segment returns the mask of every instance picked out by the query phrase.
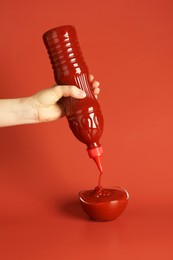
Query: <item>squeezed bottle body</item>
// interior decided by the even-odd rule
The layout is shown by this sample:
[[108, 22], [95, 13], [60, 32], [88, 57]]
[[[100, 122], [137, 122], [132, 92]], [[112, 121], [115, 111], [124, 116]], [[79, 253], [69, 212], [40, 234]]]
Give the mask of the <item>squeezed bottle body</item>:
[[74, 85], [86, 92], [86, 97], [83, 99], [75, 99], [71, 97], [64, 98], [63, 97], [61, 101], [63, 105], [67, 119], [68, 119], [69, 126], [76, 138], [80, 141], [86, 144], [89, 155], [92, 158], [102, 155], [102, 148], [99, 141], [101, 136], [103, 132], [103, 116], [98, 102], [93, 93], [92, 88], [91, 82], [89, 80], [89, 71], [82, 54], [79, 44], [75, 28], [70, 25], [65, 25], [50, 30], [43, 35], [43, 39], [47, 49], [54, 73], [54, 77], [57, 84], [62, 85]]

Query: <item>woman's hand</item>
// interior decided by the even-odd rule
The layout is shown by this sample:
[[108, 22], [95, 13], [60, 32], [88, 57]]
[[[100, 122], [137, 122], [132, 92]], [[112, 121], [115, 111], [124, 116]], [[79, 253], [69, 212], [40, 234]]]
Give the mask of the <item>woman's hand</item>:
[[[75, 86], [67, 85], [57, 85], [59, 86], [54, 86], [48, 89], [43, 90], [37, 93], [31, 97], [32, 101], [32, 106], [35, 111], [35, 113], [34, 113], [37, 117], [38, 122], [45, 122], [55, 120], [60, 118], [65, 115], [64, 114], [63, 108], [59, 101], [62, 97], [71, 97], [79, 99], [85, 98], [86, 95], [85, 92], [79, 89]], [[100, 91], [99, 86], [99, 82], [94, 80], [94, 79], [93, 75], [90, 75], [89, 78], [93, 88], [93, 92], [96, 98]]]
[[[63, 97], [73, 97], [79, 99], [85, 98], [85, 93], [81, 90], [74, 86], [61, 85], [59, 86], [54, 86], [50, 88], [42, 90], [38, 92], [30, 97], [11, 99], [0, 99], [0, 127], [16, 125], [27, 124], [42, 122], [46, 122], [58, 119], [64, 115], [63, 108], [59, 101]], [[89, 78], [93, 88], [93, 92], [96, 98], [100, 91], [99, 86], [99, 82], [95, 81], [93, 76], [90, 74]]]

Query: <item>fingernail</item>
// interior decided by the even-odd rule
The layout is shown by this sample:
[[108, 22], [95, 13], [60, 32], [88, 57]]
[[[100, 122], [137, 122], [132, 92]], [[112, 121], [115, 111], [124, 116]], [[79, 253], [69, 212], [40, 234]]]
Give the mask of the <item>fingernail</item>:
[[79, 96], [84, 97], [86, 96], [86, 94], [83, 90], [79, 90]]

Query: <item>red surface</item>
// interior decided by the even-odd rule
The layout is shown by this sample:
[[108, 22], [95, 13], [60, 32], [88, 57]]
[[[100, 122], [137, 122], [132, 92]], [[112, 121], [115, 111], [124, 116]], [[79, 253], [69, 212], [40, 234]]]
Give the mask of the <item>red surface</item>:
[[172, 74], [173, 60], [173, 1], [144, 0], [116, 1], [47, 1], [12, 1], [6, 0], [1, 3], [0, 13], [1, 21], [0, 61], [1, 67], [0, 73], [1, 85], [0, 97], [3, 98], [29, 95], [54, 83], [52, 72], [42, 40], [42, 34], [50, 28], [65, 24], [74, 24], [78, 32], [83, 53], [90, 70], [101, 83], [101, 93], [99, 98], [105, 121], [105, 128], [101, 140], [104, 151], [103, 161], [104, 173], [102, 183], [104, 187], [121, 186], [127, 189], [130, 195], [130, 201], [124, 213], [116, 221], [104, 223], [90, 222], [86, 217], [76, 200], [78, 191], [95, 187], [98, 177], [98, 172], [94, 163], [88, 157], [82, 144], [73, 137], [65, 119], [50, 123], [13, 127], [0, 129], [0, 258], [6, 260], [29, 260], [86, 259], [90, 258], [105, 259], [168, 259], [173, 259], [172, 243], [173, 239], [173, 164], [172, 160], [173, 146], [173, 78]]

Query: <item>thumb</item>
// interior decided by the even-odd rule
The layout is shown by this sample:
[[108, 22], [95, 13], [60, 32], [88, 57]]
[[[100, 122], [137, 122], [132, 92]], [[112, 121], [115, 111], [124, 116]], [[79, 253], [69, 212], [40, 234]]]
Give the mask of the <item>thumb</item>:
[[70, 96], [74, 98], [81, 99], [85, 97], [86, 97], [86, 95], [84, 91], [80, 89], [75, 86], [67, 85], [59, 85], [41, 91], [36, 94], [37, 100], [41, 106], [48, 106], [53, 105], [60, 99], [63, 97], [70, 97]]
[[56, 98], [56, 100], [57, 102], [60, 98], [65, 97], [70, 97], [70, 96], [74, 98], [81, 99], [85, 97], [86, 97], [86, 93], [82, 90], [76, 87], [77, 86], [67, 85], [58, 85], [60, 86], [56, 86], [51, 90], [53, 91]]

